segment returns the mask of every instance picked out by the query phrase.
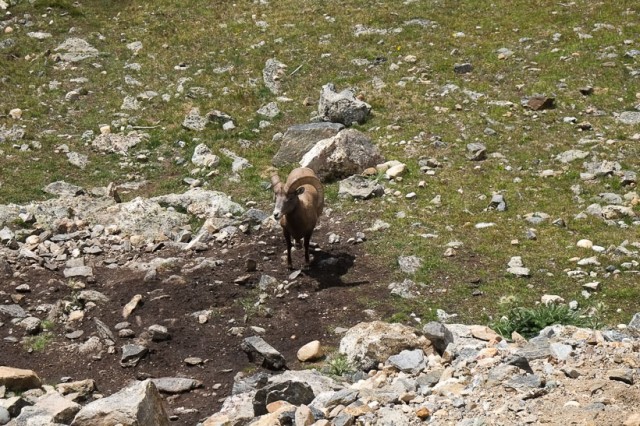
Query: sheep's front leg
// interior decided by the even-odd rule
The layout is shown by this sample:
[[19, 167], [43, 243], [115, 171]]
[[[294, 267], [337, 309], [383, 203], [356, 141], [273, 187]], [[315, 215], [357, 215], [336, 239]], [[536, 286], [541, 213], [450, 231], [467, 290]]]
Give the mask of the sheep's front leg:
[[283, 228], [283, 233], [286, 241], [287, 247], [287, 261], [288, 267], [289, 269], [293, 269], [292, 264], [291, 249], [292, 251], [292, 242], [290, 233], [285, 229], [287, 228]]
[[305, 261], [307, 266], [309, 266], [310, 263], [309, 250], [310, 241], [312, 233], [310, 233], [306, 235], [305, 234], [304, 239]]

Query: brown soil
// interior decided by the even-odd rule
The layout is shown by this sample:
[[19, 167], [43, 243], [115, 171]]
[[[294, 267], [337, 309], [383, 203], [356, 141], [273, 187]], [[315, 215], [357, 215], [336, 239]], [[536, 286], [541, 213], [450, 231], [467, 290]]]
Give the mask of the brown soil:
[[[154, 377], [190, 377], [202, 382], [203, 387], [185, 394], [166, 396], [168, 414], [178, 416], [174, 424], [192, 425], [218, 411], [224, 398], [231, 393], [234, 375], [259, 370], [240, 349], [241, 339], [255, 334], [248, 326], [258, 326], [266, 330], [262, 337], [284, 355], [290, 369], [309, 368], [296, 360], [296, 352], [303, 344], [318, 339], [330, 351], [338, 347], [340, 336], [332, 332], [335, 327], [350, 327], [361, 321], [373, 319], [363, 311], [368, 308], [366, 301], [387, 298], [390, 272], [367, 258], [363, 244], [346, 243], [359, 230], [353, 225], [343, 221], [341, 230], [332, 224], [331, 231], [342, 236], [342, 242], [333, 245], [323, 244], [320, 251], [315, 252], [310, 268], [299, 275], [284, 297], [276, 298], [271, 290], [269, 299], [259, 309], [253, 307], [261, 292], [255, 287], [262, 274], [273, 276], [281, 282], [288, 279], [290, 273], [281, 256], [286, 247], [278, 230], [237, 236], [225, 253], [220, 246], [198, 254], [165, 249], [152, 253], [139, 254], [141, 261], [157, 257], [180, 257], [182, 265], [201, 256], [225, 261], [222, 266], [189, 275], [181, 274], [179, 264], [173, 269], [159, 271], [157, 279], [148, 283], [143, 280], [145, 273], [121, 267], [112, 270], [104, 266], [104, 256], [93, 257], [87, 263], [94, 264], [95, 279], [86, 284], [86, 288], [99, 291], [110, 298], [110, 302], [87, 311], [82, 323], [75, 327], [84, 331], [80, 342], [97, 333], [93, 318], [99, 318], [117, 334], [113, 327], [123, 321], [122, 308], [136, 294], [143, 295], [143, 302], [127, 320], [138, 337], [144, 336], [146, 328], [155, 323], [166, 326], [171, 334], [170, 341], [149, 343], [150, 353], [133, 368], [120, 367], [121, 347], [132, 339], [116, 338], [116, 354], [104, 352], [98, 359], [68, 349], [70, 341], [65, 338], [65, 324], [56, 324], [53, 331], [54, 338], [42, 351], [29, 351], [25, 344], [0, 341], [0, 364], [35, 370], [47, 384], [57, 384], [65, 376], [74, 380], [95, 379], [99, 393], [109, 395], [125, 387], [130, 380]], [[17, 285], [27, 282], [32, 289], [20, 303], [26, 309], [61, 300], [72, 300], [74, 292], [67, 286], [61, 270], [54, 272], [24, 269], [20, 278], [0, 281], [0, 288], [6, 295], [13, 294]], [[190, 314], [210, 308], [215, 312], [207, 323], [201, 324]], [[376, 316], [383, 318], [390, 314], [390, 305], [381, 299], [376, 305]], [[187, 357], [199, 357], [206, 361], [202, 366], [187, 366], [184, 361]], [[0, 336], [7, 337], [10, 318], [1, 318]], [[338, 261], [331, 267], [321, 267], [318, 262], [331, 256]], [[243, 337], [229, 334], [230, 327], [246, 327]], [[257, 259], [257, 271], [247, 272], [247, 258]], [[294, 266], [303, 264], [303, 251], [294, 251]], [[183, 282], [164, 282], [171, 274], [183, 277]], [[323, 231], [318, 230], [313, 241], [327, 241]], [[233, 282], [242, 275], [250, 276], [242, 285]], [[180, 407], [198, 410], [192, 414], [176, 409]], [[46, 314], [35, 314], [41, 318]]]

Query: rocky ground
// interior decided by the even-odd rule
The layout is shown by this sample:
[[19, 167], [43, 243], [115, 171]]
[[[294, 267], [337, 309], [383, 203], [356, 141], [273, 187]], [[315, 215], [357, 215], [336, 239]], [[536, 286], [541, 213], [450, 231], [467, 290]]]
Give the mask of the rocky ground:
[[[10, 104], [0, 107], [0, 189], [13, 200], [51, 199], [0, 206], [0, 424], [27, 425], [412, 425], [617, 424], [640, 425], [640, 313], [620, 327], [598, 330], [553, 325], [528, 341], [516, 333], [505, 339], [483, 325], [453, 324], [468, 311], [491, 317], [488, 305], [529, 302], [564, 303], [587, 314], [637, 312], [638, 230], [637, 147], [640, 114], [634, 8], [610, 15], [617, 25], [595, 22], [591, 4], [560, 3], [544, 31], [528, 22], [490, 22], [465, 28], [467, 19], [442, 27], [435, 21], [404, 16], [426, 11], [408, 0], [400, 9], [365, 18], [377, 26], [342, 24], [342, 2], [335, 2], [337, 15], [312, 8], [319, 18], [312, 42], [295, 33], [299, 15], [280, 17], [277, 2], [253, 2], [262, 15], [243, 3], [223, 10], [218, 41], [197, 11], [163, 2], [159, 10], [104, 10], [102, 3], [0, 1], [0, 50], [5, 68], [0, 87], [11, 89]], [[286, 269], [281, 231], [268, 212], [269, 173], [299, 164], [314, 169], [327, 188], [328, 204], [315, 232], [311, 266], [300, 269]], [[174, 34], [174, 21], [197, 32], [199, 40]], [[202, 39], [231, 45], [203, 55]], [[347, 82], [353, 79], [361, 88], [337, 87], [324, 78]], [[291, 65], [300, 61], [304, 62], [294, 70], [271, 56], [285, 55]], [[293, 265], [302, 267], [303, 255], [296, 249]], [[591, 72], [566, 78], [581, 67]], [[452, 315], [435, 308], [455, 306]]]
[[[189, 394], [169, 396], [169, 412], [182, 424], [193, 424], [219, 408], [224, 397], [230, 394], [235, 374], [254, 368], [239, 346], [244, 336], [261, 335], [286, 356], [292, 369], [296, 366], [295, 353], [303, 343], [319, 339], [328, 350], [335, 349], [339, 337], [334, 327], [349, 327], [368, 316], [359, 300], [374, 298], [387, 271], [367, 261], [361, 244], [356, 239], [357, 225], [326, 217], [316, 232], [318, 241], [327, 241], [326, 230], [330, 221], [333, 235], [342, 235], [342, 240], [316, 245], [311, 268], [289, 272], [281, 256], [285, 247], [281, 232], [269, 217], [262, 225], [245, 217], [236, 219], [221, 219], [226, 226], [197, 245], [167, 241], [131, 246], [129, 238], [120, 238], [117, 232], [110, 234], [105, 227], [87, 226], [77, 222], [60, 221], [60, 233], [29, 229], [17, 233], [18, 240], [26, 239], [34, 244], [18, 242], [14, 233], [4, 228], [0, 322], [3, 335], [1, 365], [37, 370], [45, 383], [56, 384], [66, 380], [94, 379], [97, 392], [108, 395], [122, 388], [129, 380], [153, 377], [182, 376], [195, 379], [198, 384]], [[122, 356], [128, 349], [144, 351], [139, 362], [124, 363]], [[300, 267], [305, 260], [298, 250], [293, 260]], [[369, 314], [380, 318], [388, 313], [383, 309]], [[160, 327], [163, 337], [155, 336], [152, 326]], [[254, 209], [253, 213], [264, 219], [267, 215]], [[154, 227], [148, 223], [143, 228], [150, 232]]]
[[[319, 224], [311, 267], [289, 272], [284, 263], [284, 244], [279, 228], [267, 214], [254, 208], [246, 210], [213, 193], [206, 193], [212, 213], [197, 235], [163, 234], [163, 227], [176, 212], [171, 206], [157, 207], [162, 214], [149, 215], [158, 200], [140, 199], [120, 204], [110, 197], [69, 196], [24, 206], [2, 206], [6, 216], [15, 210], [27, 225], [18, 230], [2, 229], [0, 329], [2, 336], [2, 366], [34, 371], [39, 377], [26, 386], [13, 371], [0, 371], [1, 401], [19, 426], [42, 416], [44, 424], [110, 424], [111, 418], [98, 423], [95, 404], [103, 404], [109, 413], [122, 403], [123, 391], [127, 401], [138, 401], [132, 410], [149, 411], [156, 422], [215, 425], [246, 424], [263, 414], [256, 424], [379, 424], [617, 424], [638, 425], [640, 394], [638, 390], [639, 340], [633, 336], [640, 326], [636, 317], [623, 332], [551, 327], [529, 342], [515, 334], [509, 344], [484, 326], [430, 324], [413, 327], [372, 321], [389, 317], [393, 310], [387, 283], [391, 278], [387, 269], [366, 259], [367, 235], [377, 232], [329, 213]], [[102, 225], [66, 216], [78, 203], [98, 218], [105, 211], [128, 210], [127, 216], [112, 215], [110, 223]], [[183, 194], [181, 199], [191, 211], [198, 206], [200, 191]], [[318, 341], [306, 363], [297, 351], [311, 341]], [[34, 225], [62, 210], [66, 212], [47, 228]], [[302, 252], [294, 251], [294, 264], [302, 265]], [[155, 238], [129, 233], [136, 227]], [[281, 399], [291, 404], [268, 404]], [[147, 208], [135, 213], [141, 203]], [[122, 390], [135, 381], [139, 385]]]

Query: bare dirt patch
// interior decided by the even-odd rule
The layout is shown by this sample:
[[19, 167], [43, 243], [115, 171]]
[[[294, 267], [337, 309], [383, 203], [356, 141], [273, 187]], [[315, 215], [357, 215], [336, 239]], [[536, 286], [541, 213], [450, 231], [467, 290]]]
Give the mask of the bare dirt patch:
[[[121, 266], [108, 268], [109, 254], [89, 258], [87, 263], [94, 265], [94, 279], [86, 281], [86, 289], [96, 290], [109, 297], [110, 302], [86, 310], [84, 319], [78, 323], [57, 323], [53, 326], [52, 339], [40, 351], [23, 342], [0, 341], [0, 364], [35, 370], [47, 384], [58, 384], [64, 376], [76, 380], [94, 378], [100, 394], [109, 395], [125, 387], [130, 380], [158, 377], [187, 377], [202, 381], [203, 387], [185, 394], [166, 396], [168, 413], [178, 416], [174, 424], [192, 425], [216, 412], [220, 408], [222, 400], [231, 393], [234, 375], [259, 370], [240, 349], [242, 338], [257, 334], [250, 326], [265, 329], [262, 337], [284, 355], [290, 369], [309, 368], [296, 360], [296, 352], [303, 344], [317, 339], [330, 351], [338, 347], [340, 336], [333, 331], [337, 327], [350, 327], [363, 320], [371, 320], [364, 311], [368, 301], [386, 297], [389, 272], [367, 257], [364, 244], [347, 243], [348, 236], [355, 235], [354, 225], [345, 222], [341, 230], [332, 226], [332, 231], [344, 237], [340, 244], [323, 245], [314, 254], [311, 266], [293, 280], [281, 257], [286, 247], [278, 229], [235, 237], [232, 244], [198, 253], [164, 249], [151, 253], [132, 253], [118, 260], [145, 262], [159, 257], [179, 259], [173, 266], [159, 269], [156, 279], [144, 281], [145, 272]], [[37, 317], [44, 318], [47, 314], [34, 312], [37, 306], [56, 303], [60, 300], [73, 301], [77, 292], [70, 288], [61, 271], [49, 271], [24, 268], [18, 278], [2, 280], [0, 287], [8, 301], [18, 285], [28, 283], [31, 290], [19, 303]], [[99, 319], [110, 327], [116, 336], [115, 354], [106, 350], [94, 355], [81, 355], [73, 345], [97, 334], [94, 318]], [[142, 339], [149, 347], [149, 354], [132, 369], [120, 366], [121, 346]], [[142, 295], [143, 301], [127, 320], [136, 338], [119, 338], [114, 326], [123, 321], [122, 308], [136, 294]], [[147, 328], [155, 323], [167, 327], [172, 337], [169, 341], [153, 342], [148, 337]], [[182, 265], [201, 264], [203, 259], [224, 261], [221, 265], [202, 269], [197, 272], [182, 273]], [[23, 330], [11, 326], [9, 318], [0, 318], [2, 336], [22, 337]], [[273, 287], [263, 292], [257, 287], [262, 275], [273, 276], [287, 291]], [[376, 302], [376, 316], [382, 318], [390, 314], [391, 306]], [[202, 325], [193, 314], [199, 311], [211, 311], [210, 318]], [[199, 357], [205, 361], [201, 366], [188, 366], [184, 360], [189, 357]], [[72, 330], [82, 330], [85, 334], [73, 342], [64, 336]], [[294, 251], [294, 266], [302, 266], [303, 252]], [[247, 259], [257, 260], [256, 271], [247, 271]], [[313, 241], [323, 241], [324, 235], [319, 231]], [[261, 293], [269, 295], [258, 305]]]

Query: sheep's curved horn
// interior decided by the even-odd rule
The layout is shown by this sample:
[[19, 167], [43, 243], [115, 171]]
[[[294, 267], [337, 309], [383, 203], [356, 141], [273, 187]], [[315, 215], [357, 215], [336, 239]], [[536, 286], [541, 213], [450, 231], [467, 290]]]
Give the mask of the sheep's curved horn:
[[275, 172], [273, 172], [270, 179], [271, 181], [272, 188], [274, 188], [279, 184], [281, 183], [280, 179], [277, 173]]
[[296, 191], [300, 186], [308, 184], [313, 186], [316, 190], [318, 194], [320, 200], [324, 200], [324, 190], [322, 185], [320, 181], [317, 176], [313, 175], [305, 175], [297, 178], [287, 183], [285, 188], [287, 193], [292, 193]]

